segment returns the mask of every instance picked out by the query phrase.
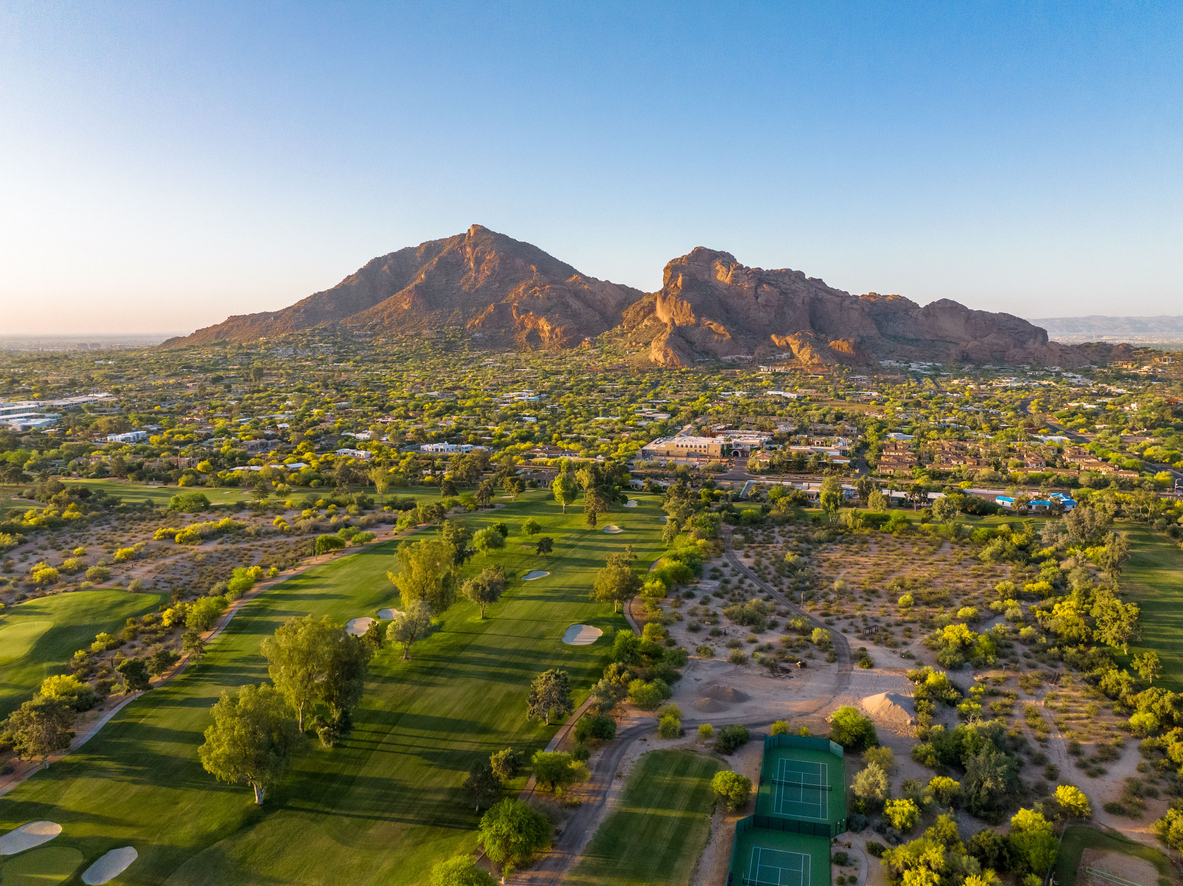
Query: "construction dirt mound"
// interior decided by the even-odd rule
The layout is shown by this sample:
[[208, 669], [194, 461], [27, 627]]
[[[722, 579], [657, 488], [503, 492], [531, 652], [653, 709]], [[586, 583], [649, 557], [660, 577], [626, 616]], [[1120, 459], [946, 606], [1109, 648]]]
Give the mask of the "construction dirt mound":
[[880, 693], [862, 698], [860, 706], [877, 722], [897, 730], [906, 730], [915, 723], [915, 706], [913, 697], [895, 693]]
[[704, 695], [711, 699], [729, 704], [738, 703], [748, 700], [747, 694], [733, 687], [715, 683], [711, 683], [704, 687]]
[[705, 697], [699, 699], [693, 703], [694, 709], [701, 713], [715, 713], [727, 710], [728, 705], [713, 698]]

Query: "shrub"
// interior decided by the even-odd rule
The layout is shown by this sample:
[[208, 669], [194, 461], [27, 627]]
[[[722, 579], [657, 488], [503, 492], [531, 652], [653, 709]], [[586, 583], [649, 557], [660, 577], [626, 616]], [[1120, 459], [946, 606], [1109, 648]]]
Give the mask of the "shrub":
[[203, 632], [211, 629], [226, 608], [226, 599], [220, 596], [202, 598], [192, 603], [186, 615], [186, 628]]
[[585, 715], [575, 724], [574, 736], [577, 742], [602, 741], [609, 741], [614, 739], [617, 727], [615, 722], [610, 716], [599, 714], [601, 715]]
[[170, 501], [169, 510], [185, 513], [195, 513], [209, 510], [211, 504], [207, 496], [203, 492], [192, 491], [178, 494], [172, 497]]
[[543, 788], [552, 790], [556, 793], [561, 793], [572, 784], [585, 780], [590, 776], [587, 767], [567, 753], [537, 751], [532, 758], [533, 771], [537, 784]]
[[717, 798], [723, 802], [727, 810], [733, 812], [745, 807], [750, 799], [752, 786], [751, 780], [744, 776], [729, 770], [721, 770], [715, 774], [712, 780], [712, 788]]
[[652, 710], [656, 708], [672, 694], [670, 688], [664, 681], [657, 679], [646, 681], [638, 678], [630, 682], [628, 688], [628, 700], [643, 710]]
[[338, 536], [334, 535], [323, 534], [316, 538], [314, 546], [314, 555], [321, 555], [333, 551], [343, 549], [346, 545], [346, 541]]
[[848, 750], [859, 750], [880, 744], [873, 721], [859, 713], [857, 709], [851, 706], [844, 706], [837, 709], [831, 717], [831, 739]]
[[750, 740], [750, 732], [744, 725], [734, 724], [723, 727], [719, 732], [715, 747], [716, 751], [723, 754], [730, 754]]
[[770, 731], [771, 735], [787, 735], [790, 731], [789, 724], [783, 720], [778, 720], [772, 723]]
[[39, 694], [44, 697], [58, 699], [66, 703], [78, 713], [93, 708], [97, 701], [96, 693], [88, 683], [83, 682], [73, 675], [54, 675], [45, 679], [39, 688]]
[[668, 714], [661, 717], [659, 721], [659, 736], [663, 739], [675, 739], [681, 736], [682, 732], [681, 722], [680, 718], [672, 714]]
[[698, 736], [701, 741], [709, 741], [714, 737], [715, 731], [713, 726], [707, 722], [698, 726]]
[[884, 814], [893, 827], [902, 832], [907, 832], [913, 829], [919, 821], [920, 815], [920, 810], [915, 801], [908, 799], [900, 799], [898, 800], [889, 800], [885, 803]]
[[882, 858], [887, 849], [885, 845], [876, 841], [867, 841], [866, 846], [868, 853], [877, 858]]
[[108, 567], [96, 565], [87, 569], [86, 574], [87, 580], [97, 583], [108, 581], [111, 577], [111, 571]]

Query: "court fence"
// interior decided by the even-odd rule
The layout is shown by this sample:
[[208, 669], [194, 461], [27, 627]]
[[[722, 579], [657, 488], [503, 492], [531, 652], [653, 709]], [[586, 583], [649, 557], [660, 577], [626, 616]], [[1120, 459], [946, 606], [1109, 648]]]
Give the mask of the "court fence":
[[784, 747], [805, 750], [828, 752], [843, 760], [844, 752], [842, 746], [826, 738], [811, 736], [803, 736], [782, 734], [780, 735], [769, 735], [764, 737], [764, 750]]

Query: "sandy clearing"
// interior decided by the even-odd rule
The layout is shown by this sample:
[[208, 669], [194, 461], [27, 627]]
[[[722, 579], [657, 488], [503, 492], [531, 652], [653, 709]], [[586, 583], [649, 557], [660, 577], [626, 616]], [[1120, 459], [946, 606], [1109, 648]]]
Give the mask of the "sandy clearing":
[[638, 502], [635, 500], [628, 500], [624, 505], [624, 507], [629, 508], [634, 508], [638, 506]]
[[624, 531], [618, 526], [613, 524], [607, 527], [603, 530], [605, 533], [612, 534], [618, 534]]
[[603, 634], [602, 630], [593, 626], [581, 624], [576, 624], [569, 627], [562, 638], [562, 642], [568, 645], [579, 646], [591, 645]]
[[522, 579], [525, 581], [533, 581], [547, 576], [550, 574], [548, 571], [534, 570], [522, 575]]
[[1085, 869], [1090, 867], [1134, 883], [1150, 886], [1158, 882], [1158, 871], [1150, 861], [1139, 857], [1115, 852], [1086, 848], [1082, 854], [1080, 865], [1078, 869], [1077, 883], [1086, 882], [1088, 878]]
[[127, 869], [138, 857], [138, 851], [133, 847], [127, 846], [108, 851], [88, 868], [82, 875], [82, 881], [89, 886], [98, 886], [106, 883], [113, 879]]
[[375, 624], [375, 619], [371, 617], [358, 617], [350, 620], [346, 625], [346, 630], [348, 634], [355, 636], [362, 636], [368, 631], [371, 625]]
[[391, 608], [385, 608], [378, 610], [377, 615], [380, 620], [392, 620], [405, 614], [399, 610]]
[[43, 820], [28, 823], [11, 831], [0, 838], [0, 856], [13, 855], [41, 845], [51, 840], [62, 832], [62, 826], [53, 822]]

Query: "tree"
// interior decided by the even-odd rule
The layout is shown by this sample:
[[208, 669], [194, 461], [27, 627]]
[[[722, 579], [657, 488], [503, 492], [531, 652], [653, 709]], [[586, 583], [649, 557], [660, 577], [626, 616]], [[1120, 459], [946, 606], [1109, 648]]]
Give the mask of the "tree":
[[494, 493], [494, 488], [492, 483], [489, 479], [480, 480], [475, 496], [477, 502], [480, 507], [485, 508], [491, 506]]
[[202, 637], [200, 631], [195, 629], [190, 629], [185, 631], [182, 638], [182, 649], [183, 653], [189, 655], [193, 661], [197, 661], [204, 655], [205, 649], [205, 642]]
[[961, 794], [961, 784], [948, 776], [936, 776], [930, 780], [928, 786], [940, 804], [950, 806]]
[[824, 478], [821, 487], [819, 497], [820, 504], [827, 517], [828, 521], [832, 522], [834, 516], [840, 507], [842, 500], [842, 487], [840, 481], [837, 477], [831, 475]]
[[591, 598], [597, 602], [613, 602], [614, 612], [618, 611], [619, 603], [626, 603], [638, 594], [642, 585], [642, 579], [633, 569], [631, 563], [635, 558], [630, 549], [629, 553], [617, 553], [610, 555], [605, 566], [596, 574]]
[[463, 794], [467, 802], [473, 805], [476, 812], [483, 806], [488, 806], [495, 802], [501, 792], [502, 786], [501, 780], [496, 774], [488, 761], [484, 761], [473, 766], [461, 788]]
[[560, 473], [552, 483], [551, 487], [555, 500], [561, 504], [565, 515], [567, 505], [574, 501], [579, 491], [578, 487], [571, 475], [567, 473]]
[[1093, 813], [1091, 805], [1086, 795], [1076, 787], [1071, 785], [1058, 785], [1054, 795], [1060, 811], [1060, 816], [1066, 820], [1091, 818]]
[[403, 647], [403, 660], [410, 660], [409, 651], [413, 643], [424, 635], [430, 630], [432, 617], [430, 607], [423, 600], [414, 600], [406, 605], [404, 613], [396, 617], [387, 630], [387, 640], [392, 643], [400, 643]]
[[745, 807], [749, 801], [751, 796], [752, 783], [750, 779], [740, 774], [730, 770], [721, 770], [713, 776], [711, 786], [715, 796], [721, 800], [728, 811], [735, 812]]
[[958, 510], [956, 505], [952, 498], [946, 495], [936, 499], [932, 505], [933, 518], [942, 523], [951, 523], [956, 516]]
[[1133, 656], [1131, 664], [1141, 678], [1151, 684], [1160, 672], [1162, 666], [1158, 653], [1153, 650]]
[[503, 782], [514, 777], [517, 773], [520, 764], [518, 754], [511, 748], [507, 748], [490, 755], [490, 765], [495, 775]]
[[517, 497], [524, 491], [525, 486], [520, 477], [514, 476], [503, 479], [502, 487], [506, 493], [512, 500], [516, 501]]
[[542, 527], [535, 519], [531, 517], [524, 522], [522, 526], [522, 532], [528, 536], [533, 536], [541, 532]]
[[537, 540], [536, 549], [536, 553], [539, 555], [547, 555], [553, 552], [553, 538], [546, 536], [544, 536]]
[[452, 561], [454, 565], [462, 565], [467, 559], [469, 555], [469, 544], [473, 536], [472, 531], [464, 524], [458, 521], [445, 519], [440, 525], [439, 532], [442, 541], [452, 553]]
[[871, 491], [867, 498], [867, 505], [870, 510], [875, 511], [884, 511], [887, 506], [886, 498], [881, 490], [877, 488]]
[[1124, 654], [1128, 654], [1128, 643], [1139, 636], [1140, 607], [1134, 603], [1123, 604], [1111, 591], [1098, 591], [1091, 612], [1095, 620], [1095, 638], [1114, 648], [1121, 648]]
[[453, 551], [439, 539], [426, 539], [413, 543], [403, 541], [396, 552], [402, 568], [399, 573], [387, 572], [388, 577], [399, 589], [404, 611], [408, 608], [411, 602], [419, 600], [426, 602], [434, 614], [440, 615], [454, 602], [456, 581]]
[[150, 689], [150, 677], [147, 663], [141, 658], [129, 658], [120, 663], [116, 669], [123, 678], [127, 693], [140, 692]]
[[462, 855], [437, 864], [432, 869], [428, 886], [497, 886], [497, 881], [491, 874], [478, 868], [473, 858], [469, 855]]
[[263, 641], [260, 651], [268, 663], [269, 675], [276, 689], [296, 713], [298, 729], [303, 734], [306, 713], [322, 698], [324, 681], [328, 672], [333, 642], [343, 630], [326, 616], [321, 619], [310, 616], [290, 618], [276, 630], [275, 634]]
[[1130, 545], [1128, 535], [1124, 533], [1116, 533], [1112, 532], [1107, 535], [1107, 540], [1101, 556], [1101, 565], [1110, 577], [1116, 577], [1130, 554]]
[[267, 788], [281, 777], [291, 764], [292, 758], [302, 744], [302, 732], [291, 718], [287, 703], [279, 691], [263, 683], [258, 686], [243, 685], [234, 695], [224, 690], [220, 700], [213, 707], [214, 724], [205, 730], [205, 741], [198, 751], [203, 767], [220, 781], [249, 784], [254, 791], [256, 804], [262, 804]]
[[71, 704], [63, 698], [38, 695], [24, 703], [10, 715], [2, 730], [10, 736], [15, 751], [24, 760], [40, 759], [43, 765], [51, 754], [68, 749], [74, 734], [75, 713]]
[[371, 649], [362, 637], [352, 636], [341, 629], [331, 641], [325, 675], [322, 685], [322, 697], [336, 720], [351, 720], [351, 713], [361, 701], [365, 678], [372, 654]]
[[913, 829], [919, 821], [920, 815], [920, 810], [917, 804], [911, 799], [887, 800], [884, 807], [884, 814], [893, 827], [902, 832], [907, 832]]
[[1178, 851], [1183, 851], [1183, 809], [1172, 807], [1168, 808], [1163, 818], [1158, 820], [1152, 825], [1152, 829], [1164, 844]]
[[345, 548], [347, 544], [345, 540], [334, 534], [322, 534], [315, 539], [314, 546], [314, 554], [318, 556]]
[[584, 494], [584, 511], [587, 528], [596, 528], [598, 524], [598, 515], [609, 511], [609, 502], [599, 490], [593, 487], [586, 490]]
[[1011, 820], [1010, 842], [1018, 861], [1030, 872], [1042, 875], [1056, 859], [1058, 844], [1051, 825], [1040, 812], [1027, 809], [1020, 809]]
[[97, 701], [96, 691], [87, 683], [70, 674], [62, 674], [49, 676], [43, 681], [38, 691], [39, 695], [49, 698], [56, 698], [65, 702], [76, 712], [82, 712], [93, 708]]
[[844, 706], [837, 709], [831, 717], [831, 740], [841, 745], [848, 751], [855, 751], [878, 745], [879, 741], [874, 724], [870, 719], [861, 715], [854, 706]]
[[532, 767], [536, 782], [539, 786], [561, 794], [572, 784], [585, 780], [590, 776], [587, 767], [581, 762], [577, 761], [568, 753], [538, 751], [532, 757]]
[[369, 480], [374, 485], [380, 501], [384, 503], [385, 494], [391, 485], [392, 481], [392, 474], [386, 467], [380, 466], [374, 466], [368, 473]]
[[857, 773], [852, 784], [852, 790], [855, 796], [867, 802], [869, 807], [878, 808], [887, 798], [890, 792], [890, 782], [884, 769], [878, 763], [869, 763], [866, 767]]
[[223, 596], [202, 597], [192, 603], [186, 614], [186, 624], [187, 628], [203, 632], [210, 630], [215, 624], [226, 607], [226, 600]]
[[498, 601], [507, 587], [507, 579], [504, 571], [500, 566], [483, 569], [479, 574], [466, 582], [461, 589], [465, 598], [479, 606], [482, 620], [484, 619], [486, 606]]
[[528, 707], [527, 716], [529, 720], [542, 720], [549, 726], [551, 716], [566, 716], [572, 709], [569, 675], [565, 670], [549, 669], [538, 676], [533, 680], [528, 698]]
[[502, 867], [503, 876], [507, 876], [520, 865], [524, 864], [549, 845], [551, 826], [546, 817], [521, 800], [506, 798], [488, 810], [482, 818], [478, 830], [478, 839], [486, 854], [493, 863]]
[[505, 547], [505, 538], [494, 528], [489, 527], [477, 531], [473, 537], [473, 544], [476, 549], [487, 557], [490, 551], [502, 549]]

